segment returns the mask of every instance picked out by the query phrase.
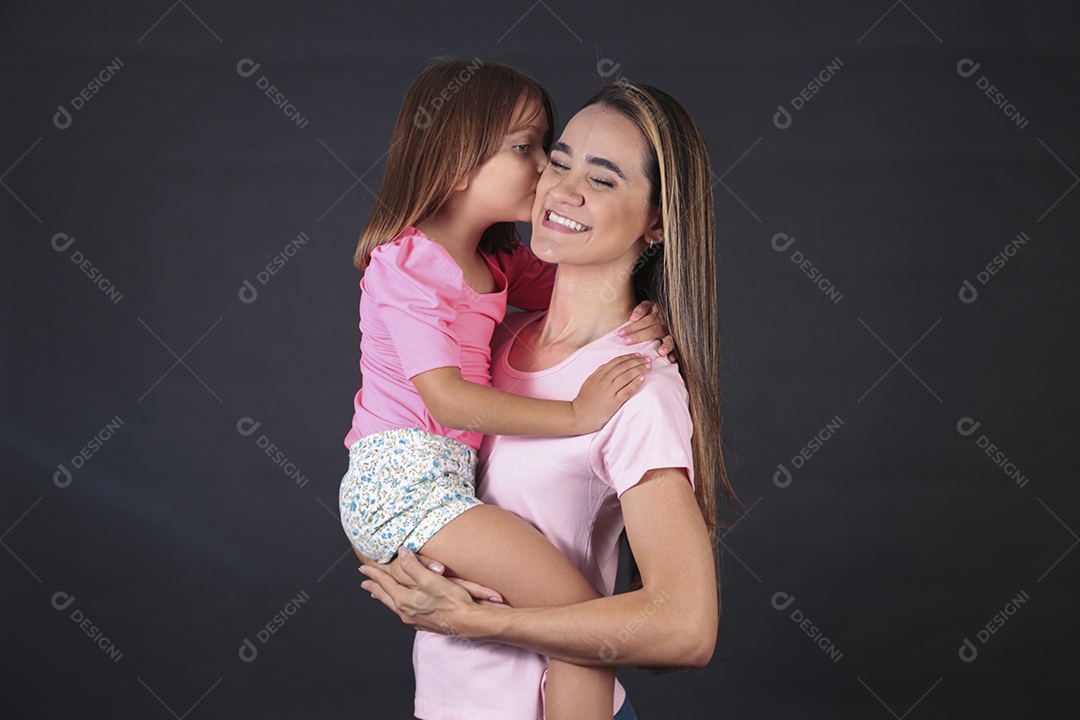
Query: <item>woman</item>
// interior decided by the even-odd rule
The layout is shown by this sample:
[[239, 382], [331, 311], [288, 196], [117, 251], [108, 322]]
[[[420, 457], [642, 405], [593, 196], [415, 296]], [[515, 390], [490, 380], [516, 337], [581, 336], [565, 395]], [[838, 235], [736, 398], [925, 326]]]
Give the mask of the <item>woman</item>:
[[[606, 597], [565, 606], [518, 608], [476, 602], [466, 590], [424, 567], [407, 551], [398, 561], [414, 587], [406, 587], [378, 567], [364, 565], [365, 588], [420, 631], [415, 644], [418, 717], [484, 717], [483, 702], [516, 699], [522, 717], [537, 717], [545, 656], [583, 665], [705, 666], [714, 651], [718, 618], [716, 485], [733, 502], [720, 451], [718, 341], [711, 172], [702, 136], [686, 112], [671, 96], [649, 87], [618, 82], [603, 89], [568, 123], [537, 186], [531, 247], [540, 258], [559, 265], [549, 311], [513, 317], [505, 322], [508, 339], [492, 360], [493, 386], [536, 397], [566, 399], [598, 364], [625, 351], [617, 331], [641, 295], [661, 304], [679, 352], [680, 366], [655, 367], [643, 386], [598, 434], [568, 438], [485, 437], [479, 498], [514, 512], [538, 527]], [[612, 597], [620, 533], [624, 527], [636, 563], [637, 589]], [[613, 710], [621, 707], [623, 691], [616, 686]], [[627, 704], [616, 717], [634, 717]]]

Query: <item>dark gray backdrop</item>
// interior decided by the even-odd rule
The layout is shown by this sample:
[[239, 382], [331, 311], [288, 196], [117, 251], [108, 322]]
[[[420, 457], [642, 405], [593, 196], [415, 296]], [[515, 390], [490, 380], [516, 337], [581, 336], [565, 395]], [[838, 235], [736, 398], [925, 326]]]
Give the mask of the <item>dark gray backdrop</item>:
[[3, 90], [0, 211], [4, 238], [2, 574], [4, 586], [3, 717], [408, 717], [411, 711], [410, 632], [366, 595], [335, 514], [357, 374], [357, 280], [350, 256], [378, 185], [394, 116], [411, 78], [435, 54], [512, 62], [552, 89], [563, 121], [604, 81], [621, 77], [657, 85], [682, 100], [706, 133], [714, 165], [722, 280], [726, 432], [737, 489], [749, 510], [724, 538], [724, 645], [710, 667], [681, 676], [620, 673], [642, 718], [830, 718], [1075, 717], [1078, 502], [1075, 463], [1076, 224], [1079, 216], [1078, 6], [1066, 2], [726, 3], [472, 3], [212, 3], [24, 3], [2, 9]]

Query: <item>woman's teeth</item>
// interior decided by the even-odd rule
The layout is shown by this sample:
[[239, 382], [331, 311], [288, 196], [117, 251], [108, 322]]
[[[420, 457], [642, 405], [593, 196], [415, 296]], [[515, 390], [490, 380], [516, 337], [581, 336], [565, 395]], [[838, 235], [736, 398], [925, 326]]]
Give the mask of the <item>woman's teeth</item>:
[[548, 215], [548, 219], [553, 222], [561, 225], [575, 231], [583, 231], [587, 229], [585, 226], [575, 221], [557, 214], [553, 212], [549, 211]]

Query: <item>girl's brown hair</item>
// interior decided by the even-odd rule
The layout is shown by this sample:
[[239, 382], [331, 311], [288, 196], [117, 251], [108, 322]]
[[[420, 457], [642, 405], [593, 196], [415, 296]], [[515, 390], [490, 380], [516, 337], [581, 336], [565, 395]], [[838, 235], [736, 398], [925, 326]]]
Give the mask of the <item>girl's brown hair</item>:
[[[722, 450], [720, 402], [720, 346], [716, 274], [713, 175], [704, 138], [689, 114], [673, 97], [653, 87], [620, 81], [604, 87], [583, 106], [599, 105], [614, 110], [633, 122], [643, 135], [647, 149], [645, 167], [650, 183], [652, 203], [661, 209], [664, 242], [652, 244], [643, 253], [634, 271], [634, 285], [638, 301], [647, 298], [656, 302], [676, 344], [680, 371], [688, 389], [693, 430], [692, 443], [696, 499], [713, 544], [714, 560], [718, 559], [719, 532], [725, 527], [717, 512], [717, 492], [718, 488], [730, 508], [740, 505], [729, 481]], [[635, 565], [631, 564], [631, 586], [641, 583]]]
[[[508, 65], [474, 59], [468, 62], [441, 58], [421, 72], [408, 91], [396, 121], [384, 175], [376, 204], [359, 239], [353, 261], [361, 270], [367, 266], [373, 249], [396, 238], [404, 229], [432, 218], [452, 195], [454, 186], [476, 167], [490, 159], [500, 148], [521, 98], [539, 101], [549, 125], [543, 141], [547, 152], [553, 139], [555, 117], [550, 95], [538, 81]], [[520, 241], [514, 222], [501, 222], [490, 227], [483, 236], [479, 248], [488, 254], [514, 249]]]

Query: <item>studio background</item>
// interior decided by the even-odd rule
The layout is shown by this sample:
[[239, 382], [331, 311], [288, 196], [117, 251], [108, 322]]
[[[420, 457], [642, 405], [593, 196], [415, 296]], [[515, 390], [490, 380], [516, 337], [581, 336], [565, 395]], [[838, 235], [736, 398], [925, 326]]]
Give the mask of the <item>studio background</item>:
[[534, 75], [553, 92], [563, 124], [603, 82], [621, 77], [658, 86], [682, 101], [705, 133], [716, 177], [724, 371], [724, 423], [734, 484], [747, 509], [723, 540], [723, 644], [709, 667], [674, 677], [619, 671], [639, 715], [644, 718], [1075, 718], [1078, 541], [1076, 331], [1080, 148], [1077, 131], [1080, 9], [1072, 2], [654, 3], [215, 3], [181, 2], [23, 3], [0, 9], [3, 98], [0, 143], [3, 317], [0, 533], [4, 631], [0, 716], [8, 717], [213, 718], [236, 717], [412, 717], [411, 632], [365, 592], [335, 513], [358, 370], [356, 238], [374, 201], [395, 116], [410, 81], [437, 54], [508, 62]]

